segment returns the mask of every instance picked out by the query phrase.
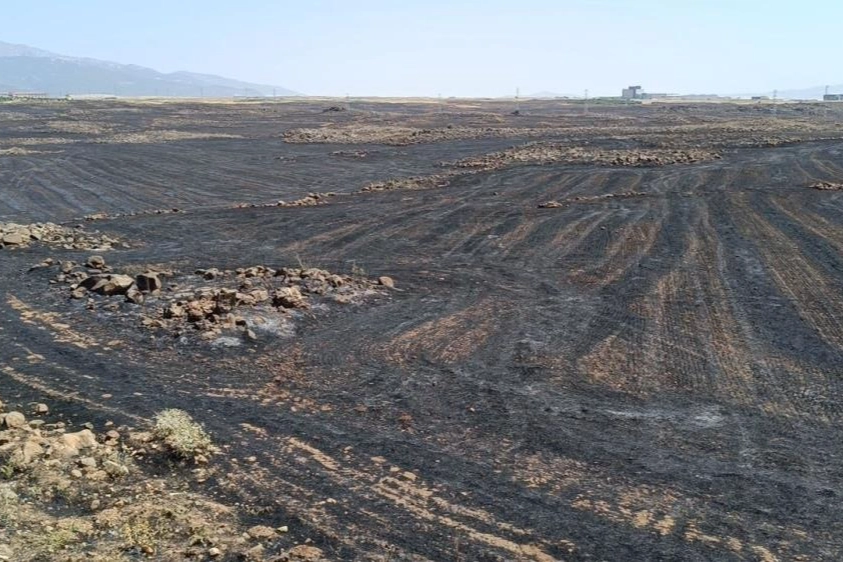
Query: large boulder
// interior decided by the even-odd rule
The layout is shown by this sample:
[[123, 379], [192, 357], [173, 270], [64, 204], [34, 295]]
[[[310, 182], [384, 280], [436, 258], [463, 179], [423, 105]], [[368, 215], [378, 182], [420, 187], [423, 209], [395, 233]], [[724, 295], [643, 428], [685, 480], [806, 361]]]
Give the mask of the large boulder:
[[93, 275], [82, 281], [80, 285], [88, 290], [105, 296], [122, 295], [126, 294], [130, 287], [134, 286], [134, 280], [131, 276], [119, 274], [104, 274], [102, 275]]

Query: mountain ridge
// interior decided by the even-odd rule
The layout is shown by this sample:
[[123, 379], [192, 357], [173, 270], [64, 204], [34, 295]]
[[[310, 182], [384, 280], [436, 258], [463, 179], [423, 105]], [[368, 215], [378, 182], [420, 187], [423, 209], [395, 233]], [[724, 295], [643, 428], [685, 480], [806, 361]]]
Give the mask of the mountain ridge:
[[54, 97], [70, 95], [160, 96], [169, 97], [224, 97], [241, 96], [256, 97], [301, 95], [296, 92], [281, 86], [252, 83], [216, 75], [182, 71], [163, 73], [148, 67], [89, 58], [66, 56], [26, 45], [9, 43], [0, 41], [0, 83], [3, 91], [28, 92], [42, 92]]

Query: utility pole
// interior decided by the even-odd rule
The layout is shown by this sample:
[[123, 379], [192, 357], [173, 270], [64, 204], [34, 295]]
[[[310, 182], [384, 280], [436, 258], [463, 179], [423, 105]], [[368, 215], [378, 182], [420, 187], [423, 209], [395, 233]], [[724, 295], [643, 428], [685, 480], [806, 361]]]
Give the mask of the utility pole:
[[516, 89], [516, 94], [515, 98], [516, 108], [515, 110], [516, 114], [520, 114], [520, 89], [518, 86]]
[[823, 110], [824, 118], [828, 119], [829, 104], [825, 101], [828, 99], [829, 87], [830, 86], [826, 85], [824, 90], [823, 105]]

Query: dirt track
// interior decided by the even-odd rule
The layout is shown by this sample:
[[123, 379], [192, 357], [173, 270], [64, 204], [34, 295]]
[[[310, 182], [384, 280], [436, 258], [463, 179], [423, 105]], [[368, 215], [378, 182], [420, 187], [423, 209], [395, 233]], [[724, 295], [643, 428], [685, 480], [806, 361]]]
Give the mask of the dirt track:
[[[370, 181], [443, 173], [442, 163], [497, 152], [536, 138], [471, 138], [402, 146], [350, 145], [284, 143], [283, 134], [292, 128], [386, 123], [412, 127], [489, 126], [504, 104], [451, 109], [369, 104], [335, 116], [308, 104], [223, 105], [94, 103], [52, 106], [0, 106], [0, 148], [23, 146], [38, 152], [0, 156], [0, 221], [79, 221], [84, 216], [181, 208], [182, 214], [141, 214], [84, 223], [135, 245], [105, 254], [115, 267], [155, 265], [189, 273], [198, 268], [295, 265], [392, 276], [398, 289], [368, 302], [301, 317], [293, 337], [268, 337], [227, 349], [150, 334], [120, 311], [90, 310], [48, 283], [55, 271], [27, 269], [47, 257], [83, 261], [89, 253], [41, 246], [0, 251], [0, 392], [4, 401], [23, 403], [48, 394], [65, 415], [78, 421], [147, 418], [164, 407], [184, 408], [203, 422], [232, 458], [259, 457], [254, 467], [213, 484], [221, 497], [248, 503], [258, 520], [291, 525], [290, 542], [310, 538], [335, 560], [840, 560], [843, 556], [843, 475], [840, 436], [843, 359], [843, 193], [807, 188], [811, 183], [843, 181], [842, 114], [804, 106], [781, 107], [774, 118], [754, 106], [605, 107], [582, 117], [578, 107], [536, 102], [522, 117], [497, 117], [499, 127], [557, 128], [539, 135], [551, 141], [624, 151], [675, 143], [723, 151], [721, 160], [653, 167], [600, 166], [551, 162], [456, 174], [442, 187], [357, 194]], [[241, 137], [109, 142], [108, 135], [149, 131], [163, 129]], [[314, 191], [337, 191], [327, 204], [300, 208], [234, 208], [234, 204], [296, 199]], [[101, 123], [98, 134], [49, 131], [44, 123], [70, 120]], [[770, 131], [753, 128], [768, 117], [776, 123]]]

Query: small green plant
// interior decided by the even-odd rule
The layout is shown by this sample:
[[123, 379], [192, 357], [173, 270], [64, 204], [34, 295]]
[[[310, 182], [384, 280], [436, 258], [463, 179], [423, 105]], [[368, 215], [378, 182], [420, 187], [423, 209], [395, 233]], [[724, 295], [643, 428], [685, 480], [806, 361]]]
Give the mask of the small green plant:
[[11, 480], [15, 473], [16, 469], [13, 463], [7, 462], [0, 467], [0, 478], [3, 478], [5, 480]]
[[189, 414], [180, 409], [168, 409], [156, 414], [153, 431], [156, 437], [160, 439], [178, 456], [189, 459], [201, 454], [211, 452], [214, 448], [210, 437], [201, 425], [193, 420]]

